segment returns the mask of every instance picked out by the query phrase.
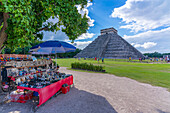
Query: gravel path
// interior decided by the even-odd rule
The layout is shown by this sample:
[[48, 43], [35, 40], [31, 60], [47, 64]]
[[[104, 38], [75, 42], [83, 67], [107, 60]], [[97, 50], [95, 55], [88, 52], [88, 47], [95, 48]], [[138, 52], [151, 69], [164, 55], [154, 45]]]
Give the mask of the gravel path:
[[[74, 78], [75, 87], [71, 89], [69, 93], [65, 94], [61, 94], [45, 103], [45, 105], [39, 108], [36, 113], [57, 113], [55, 112], [62, 113], [117, 113], [115, 112], [122, 113], [170, 113], [170, 93], [164, 88], [152, 86], [148, 84], [140, 83], [134, 80], [127, 78], [123, 77], [119, 77], [109, 74], [93, 73], [81, 72], [69, 70], [61, 66], [60, 71], [69, 74], [73, 74]], [[15, 113], [30, 113], [29, 110], [31, 110], [29, 103], [24, 104], [16, 103], [10, 103], [10, 107], [8, 103], [0, 106], [0, 113], [8, 113], [6, 112]]]

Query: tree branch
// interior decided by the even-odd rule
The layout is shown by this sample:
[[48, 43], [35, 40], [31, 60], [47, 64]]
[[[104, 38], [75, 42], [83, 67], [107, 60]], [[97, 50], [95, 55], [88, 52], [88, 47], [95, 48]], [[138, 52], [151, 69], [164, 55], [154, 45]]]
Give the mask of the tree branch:
[[44, 10], [41, 11], [37, 14], [37, 16], [41, 14]]
[[3, 21], [3, 14], [4, 13], [0, 12], [0, 27]]
[[2, 51], [5, 47], [5, 45], [3, 45], [0, 49], [0, 54]]
[[37, 31], [48, 30], [50, 29], [46, 27], [45, 27], [40, 29]]

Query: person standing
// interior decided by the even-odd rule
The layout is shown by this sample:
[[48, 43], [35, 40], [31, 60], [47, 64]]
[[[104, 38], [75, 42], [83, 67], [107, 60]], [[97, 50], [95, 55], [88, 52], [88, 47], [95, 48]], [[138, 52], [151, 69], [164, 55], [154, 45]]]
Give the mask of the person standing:
[[167, 57], [167, 64], [169, 61], [169, 57]]
[[141, 58], [139, 58], [139, 63], [141, 60]]
[[98, 64], [99, 62], [99, 58], [97, 58]]
[[104, 63], [104, 58], [102, 58], [102, 63]]

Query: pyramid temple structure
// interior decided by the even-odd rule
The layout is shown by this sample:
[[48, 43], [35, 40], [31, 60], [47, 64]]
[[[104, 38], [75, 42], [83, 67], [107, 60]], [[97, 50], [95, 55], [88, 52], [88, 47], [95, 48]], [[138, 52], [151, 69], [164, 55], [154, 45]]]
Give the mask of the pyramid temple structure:
[[135, 48], [120, 36], [117, 34], [117, 30], [112, 27], [113, 28], [102, 29], [101, 31], [101, 35], [97, 38], [85, 48], [79, 53], [74, 57], [88, 58], [92, 58], [96, 57], [101, 58], [107, 58], [124, 59], [128, 59], [130, 57], [134, 59], [142, 58], [145, 56]]

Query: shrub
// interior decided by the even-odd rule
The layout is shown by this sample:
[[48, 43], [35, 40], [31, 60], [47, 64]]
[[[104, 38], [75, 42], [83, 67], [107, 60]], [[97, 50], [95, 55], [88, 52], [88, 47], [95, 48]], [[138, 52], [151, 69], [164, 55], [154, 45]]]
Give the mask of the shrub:
[[96, 66], [90, 63], [91, 64], [84, 63], [74, 62], [76, 63], [71, 63], [71, 68], [76, 69], [80, 69], [94, 71], [101, 71], [102, 73], [103, 69], [103, 66]]
[[[55, 67], [56, 65], [56, 61], [52, 60], [52, 61], [54, 65]], [[57, 66], [59, 66], [58, 63]]]

